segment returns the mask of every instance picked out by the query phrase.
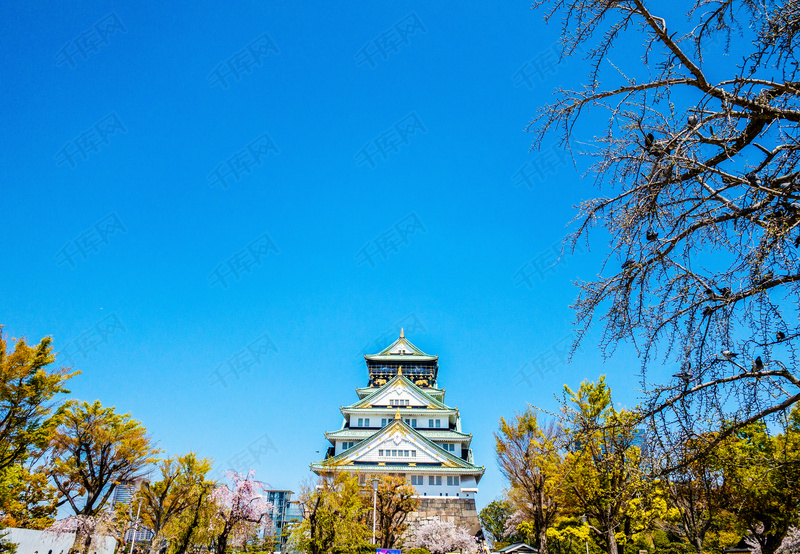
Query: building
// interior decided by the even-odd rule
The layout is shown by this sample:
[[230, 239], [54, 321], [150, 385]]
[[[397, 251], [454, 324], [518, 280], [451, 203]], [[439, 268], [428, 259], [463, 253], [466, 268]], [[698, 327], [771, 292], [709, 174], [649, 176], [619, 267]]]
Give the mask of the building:
[[536, 549], [525, 543], [515, 543], [502, 549], [496, 551], [497, 554], [503, 553], [504, 554], [535, 554], [538, 552]]
[[134, 495], [145, 481], [144, 477], [122, 482], [115, 487], [112, 499], [112, 505], [122, 504], [129, 505]]
[[270, 536], [276, 541], [275, 550], [281, 552], [285, 551], [286, 543], [288, 539], [288, 530], [285, 525], [292, 520], [292, 514], [290, 510], [291, 503], [291, 497], [294, 491], [286, 490], [266, 490], [267, 500], [272, 504], [273, 508], [269, 515], [272, 521], [272, 527]]
[[485, 468], [474, 464], [470, 447], [472, 436], [462, 431], [459, 409], [445, 404], [445, 390], [438, 387], [438, 357], [424, 353], [408, 341], [401, 330], [399, 338], [379, 354], [365, 356], [369, 379], [368, 386], [356, 389], [358, 401], [340, 409], [344, 419], [341, 429], [326, 433], [326, 437], [331, 444], [323, 461], [311, 464], [312, 471], [319, 475], [329, 475], [343, 471], [357, 473], [363, 485], [374, 476], [392, 474], [405, 477], [415, 489], [420, 500], [419, 510], [408, 518], [412, 535], [415, 522], [436, 517], [452, 521], [476, 534], [481, 530], [475, 507], [475, 495]]
[[[146, 478], [140, 477], [135, 479], [121, 482], [115, 487], [112, 499], [112, 505], [123, 504], [129, 506], [129, 517], [134, 518], [137, 512], [137, 505], [131, 506], [132, 499], [143, 483], [149, 482]], [[123, 539], [125, 545], [134, 542], [138, 544], [147, 543], [153, 538], [153, 531], [141, 525], [139, 520], [134, 521], [134, 528], [127, 530]]]

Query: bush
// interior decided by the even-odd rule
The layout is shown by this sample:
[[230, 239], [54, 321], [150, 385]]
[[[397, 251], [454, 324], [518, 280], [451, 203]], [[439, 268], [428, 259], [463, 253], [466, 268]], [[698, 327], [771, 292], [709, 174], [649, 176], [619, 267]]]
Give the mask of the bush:
[[6, 538], [7, 533], [4, 529], [0, 529], [0, 554], [15, 554], [17, 549], [17, 545]]
[[418, 548], [413, 548], [407, 551], [406, 554], [431, 554], [430, 551], [424, 548], [420, 548], [416, 547]]

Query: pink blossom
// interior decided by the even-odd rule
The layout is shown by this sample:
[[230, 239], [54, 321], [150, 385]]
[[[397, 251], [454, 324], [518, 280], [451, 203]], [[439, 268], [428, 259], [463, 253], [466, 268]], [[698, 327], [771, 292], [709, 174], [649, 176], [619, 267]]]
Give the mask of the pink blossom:
[[226, 473], [232, 484], [231, 488], [224, 484], [215, 488], [210, 497], [217, 507], [217, 515], [224, 523], [224, 528], [230, 531], [230, 541], [232, 545], [242, 545], [253, 532], [261, 529], [268, 533], [272, 531], [272, 521], [270, 515], [274, 509], [273, 505], [265, 499], [267, 487], [264, 483], [254, 480], [254, 471], [250, 470], [246, 476], [232, 471]]
[[[791, 527], [784, 538], [780, 546], [775, 552], [775, 554], [796, 554], [800, 553], [800, 528], [796, 527]], [[757, 540], [751, 536], [745, 538], [745, 542], [752, 550], [753, 554], [761, 554], [761, 547]]]
[[517, 529], [520, 524], [524, 522], [524, 513], [520, 510], [516, 510], [506, 521], [503, 536], [505, 537], [509, 537], [517, 533]]
[[452, 522], [435, 519], [418, 526], [415, 539], [411, 546], [425, 548], [435, 554], [441, 554], [457, 550], [470, 554], [477, 552], [477, 539], [465, 529], [457, 526]]

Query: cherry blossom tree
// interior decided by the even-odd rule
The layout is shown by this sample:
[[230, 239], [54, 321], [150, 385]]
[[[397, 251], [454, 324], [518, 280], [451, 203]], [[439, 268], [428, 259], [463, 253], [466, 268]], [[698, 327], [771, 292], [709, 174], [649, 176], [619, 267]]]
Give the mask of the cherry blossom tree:
[[[797, 554], [800, 550], [800, 528], [792, 527], [791, 529], [784, 538], [780, 546], [776, 551], [776, 554]], [[755, 538], [751, 537], [746, 537], [745, 542], [753, 554], [762, 554], [761, 546]]]
[[251, 470], [246, 476], [232, 471], [227, 472], [227, 477], [231, 480], [232, 486], [223, 484], [215, 488], [211, 495], [211, 499], [216, 508], [216, 512], [211, 523], [213, 533], [215, 537], [214, 544], [217, 554], [225, 554], [228, 544], [235, 545], [242, 545], [260, 529], [267, 531], [271, 530], [272, 522], [269, 514], [273, 511], [273, 505], [265, 499], [266, 484], [253, 479], [255, 471]]
[[45, 529], [45, 534], [50, 534], [59, 537], [65, 534], [75, 534], [76, 539], [73, 547], [84, 553], [88, 552], [94, 542], [105, 536], [116, 536], [118, 530], [113, 514], [108, 511], [104, 511], [94, 516], [82, 515], [71, 516], [54, 522], [51, 526]]
[[443, 554], [448, 552], [457, 551], [470, 554], [477, 552], [477, 540], [465, 529], [457, 526], [452, 522], [435, 519], [421, 525], [418, 529], [412, 547], [426, 548], [433, 554]]

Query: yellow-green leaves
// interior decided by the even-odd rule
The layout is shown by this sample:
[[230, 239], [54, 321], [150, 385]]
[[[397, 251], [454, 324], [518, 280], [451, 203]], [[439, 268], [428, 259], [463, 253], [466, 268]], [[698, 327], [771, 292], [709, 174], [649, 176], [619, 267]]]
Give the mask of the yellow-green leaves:
[[106, 503], [116, 485], [134, 479], [146, 466], [155, 461], [159, 450], [153, 446], [145, 428], [127, 414], [117, 414], [113, 408], [104, 408], [98, 400], [91, 404], [84, 402], [77, 403], [64, 410], [62, 421], [54, 434], [50, 454], [51, 476], [60, 492], [78, 515], [96, 515]]

